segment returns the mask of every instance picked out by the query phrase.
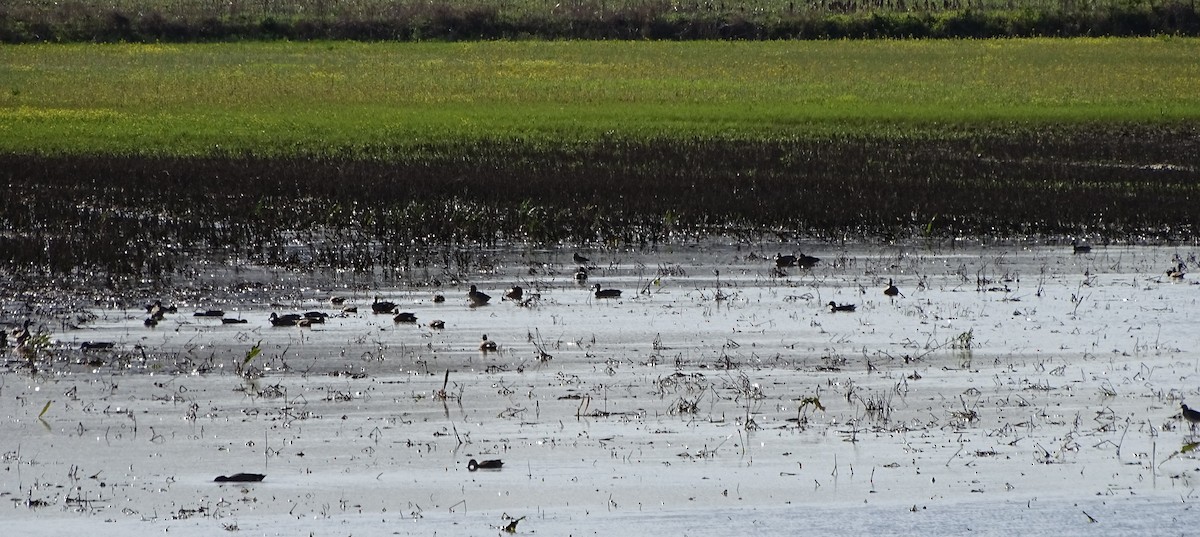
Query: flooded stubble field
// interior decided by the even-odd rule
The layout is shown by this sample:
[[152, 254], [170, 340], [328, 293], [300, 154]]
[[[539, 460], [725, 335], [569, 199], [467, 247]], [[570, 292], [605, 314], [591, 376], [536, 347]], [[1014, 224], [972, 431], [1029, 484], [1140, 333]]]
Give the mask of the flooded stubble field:
[[[665, 533], [681, 535], [793, 534], [1190, 534], [1198, 526], [1196, 433], [1181, 416], [1180, 403], [1200, 404], [1199, 306], [1193, 276], [1172, 277], [1169, 270], [1197, 266], [1192, 246], [1094, 246], [1090, 252], [1019, 242], [887, 245], [804, 244], [803, 252], [821, 258], [812, 268], [776, 266], [775, 253], [800, 254], [797, 245], [740, 245], [716, 241], [639, 251], [503, 249], [481, 253], [469, 271], [426, 266], [399, 280], [347, 273], [312, 274], [206, 264], [174, 293], [73, 299], [88, 306], [61, 318], [37, 315], [24, 350], [8, 340], [0, 382], [0, 520], [15, 533], [37, 535], [84, 531], [96, 534], [437, 535]], [[10, 328], [49, 306], [30, 293], [2, 304]], [[313, 311], [329, 315], [307, 326], [272, 326], [269, 316]], [[267, 474], [261, 483], [214, 483], [215, 477], [240, 472]], [[146, 304], [177, 307], [149, 328]], [[492, 295], [488, 305], [469, 307], [468, 286]], [[468, 470], [470, 459], [504, 461], [501, 469]], [[397, 303], [394, 313], [371, 313], [377, 300]], [[594, 286], [622, 291], [619, 298], [597, 298]], [[524, 291], [517, 301], [502, 297], [514, 285]], [[399, 312], [414, 314], [416, 322], [396, 322]], [[497, 350], [480, 350], [484, 333]], [[900, 294], [884, 295], [891, 281]]]

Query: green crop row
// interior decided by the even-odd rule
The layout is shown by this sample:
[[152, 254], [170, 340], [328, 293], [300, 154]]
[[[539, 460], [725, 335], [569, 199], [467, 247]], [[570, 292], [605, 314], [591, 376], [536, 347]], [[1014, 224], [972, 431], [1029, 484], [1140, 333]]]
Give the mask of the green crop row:
[[765, 139], [863, 133], [919, 136], [948, 124], [1196, 121], [1200, 113], [1200, 40], [1184, 38], [1149, 39], [800, 42], [660, 42], [318, 43], [261, 42], [181, 45], [144, 44], [0, 46], [0, 133], [0, 152], [197, 154], [220, 153], [282, 154], [359, 153], [379, 156], [426, 142], [495, 139], [554, 144], [612, 138], [646, 139], [687, 137]]

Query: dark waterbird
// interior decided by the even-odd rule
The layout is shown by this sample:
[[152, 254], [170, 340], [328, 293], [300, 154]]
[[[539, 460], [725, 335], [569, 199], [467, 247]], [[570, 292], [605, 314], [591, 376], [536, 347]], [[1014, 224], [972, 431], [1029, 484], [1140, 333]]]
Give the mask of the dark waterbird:
[[222, 318], [222, 324], [246, 324], [249, 320], [237, 318]]
[[484, 352], [489, 352], [496, 351], [498, 348], [497, 344], [493, 341], [489, 340], [487, 335], [483, 334], [481, 342], [479, 346], [480, 350]]
[[1196, 424], [1200, 423], [1200, 411], [1190, 408], [1185, 404], [1181, 404], [1181, 413], [1184, 420], [1190, 423], [1193, 428]]
[[575, 264], [586, 265], [590, 262], [590, 259], [579, 254], [579, 253], [575, 252], [572, 257]]
[[523, 298], [524, 294], [523, 288], [519, 286], [512, 286], [504, 295], [504, 299], [516, 301], [519, 301]]
[[85, 351], [96, 350], [108, 350], [114, 348], [114, 343], [110, 342], [86, 342], [86, 341], [81, 344], [81, 350]]
[[1091, 252], [1091, 246], [1085, 243], [1081, 243], [1077, 240], [1072, 240], [1073, 254], [1082, 254]]
[[840, 305], [832, 301], [827, 304], [831, 312], [854, 312], [856, 309], [856, 305], [852, 304], [842, 304]]
[[882, 292], [889, 297], [904, 296], [897, 287], [896, 287], [891, 279], [889, 279], [888, 287]]
[[468, 470], [473, 472], [479, 469], [492, 470], [497, 470], [501, 469], [504, 463], [499, 459], [479, 461], [472, 459], [468, 462]]
[[194, 313], [194, 317], [224, 317], [224, 310], [203, 310], [201, 311], [197, 311]]
[[594, 284], [592, 288], [595, 298], [620, 298], [622, 291], [615, 289], [601, 289], [600, 284]]
[[417, 323], [417, 317], [415, 313], [411, 312], [399, 312], [393, 319], [395, 323]]
[[268, 319], [273, 326], [279, 327], [296, 326], [305, 318], [299, 314], [293, 313], [280, 316], [273, 312]]
[[471, 285], [468, 294], [468, 302], [471, 307], [476, 307], [485, 305], [489, 302], [491, 297], [485, 293], [482, 292], [477, 289], [476, 285]]
[[228, 476], [222, 475], [214, 479], [214, 482], [234, 482], [238, 483], [255, 482], [261, 482], [266, 478], [265, 474], [249, 473], [237, 473]]
[[577, 282], [581, 283], [587, 280], [589, 275], [586, 267], [580, 266], [575, 270], [573, 277]]
[[389, 301], [381, 301], [379, 296], [375, 296], [375, 300], [372, 304], [372, 311], [376, 314], [382, 314], [391, 313], [395, 311], [397, 307], [396, 303]]

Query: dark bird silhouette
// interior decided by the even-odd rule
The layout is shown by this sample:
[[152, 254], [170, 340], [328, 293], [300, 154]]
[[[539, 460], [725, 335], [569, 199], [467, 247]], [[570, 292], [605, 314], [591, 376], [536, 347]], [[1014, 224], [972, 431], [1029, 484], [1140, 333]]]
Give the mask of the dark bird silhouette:
[[96, 350], [108, 350], [114, 348], [114, 343], [110, 342], [88, 342], [86, 341], [81, 344], [81, 350], [85, 351]]
[[573, 275], [573, 277], [576, 281], [581, 283], [586, 281], [589, 275], [586, 267], [581, 266], [576, 269]]
[[222, 320], [222, 324], [244, 324], [248, 322], [246, 319], [224, 318]]
[[237, 473], [228, 476], [222, 475], [214, 479], [214, 482], [235, 482], [239, 483], [254, 482], [261, 482], [266, 478], [265, 474], [247, 473]]
[[304, 319], [300, 314], [293, 313], [280, 316], [273, 312], [268, 319], [273, 326], [279, 327], [296, 326]]
[[832, 301], [827, 304], [831, 312], [854, 312], [856, 309], [856, 305], [852, 304], [845, 304], [839, 305]]
[[345, 297], [339, 296], [332, 296], [329, 300], [332, 305], [337, 306], [342, 306], [345, 301]]
[[394, 312], [397, 307], [396, 303], [389, 301], [381, 301], [379, 296], [376, 296], [374, 301], [372, 304], [372, 311], [376, 314], [385, 314]]
[[590, 259], [579, 254], [576, 251], [573, 255], [573, 259], [574, 263], [582, 265], [587, 265], [590, 261]]
[[471, 459], [468, 463], [468, 470], [473, 472], [479, 469], [492, 470], [497, 470], [501, 469], [504, 463], [498, 459], [492, 460], [476, 461], [475, 459]]
[[197, 311], [194, 313], [194, 317], [224, 317], [224, 310], [204, 310], [202, 311]]
[[620, 298], [622, 291], [615, 289], [601, 289], [600, 284], [594, 284], [592, 288], [595, 298]]
[[479, 291], [475, 285], [471, 285], [468, 294], [468, 302], [471, 307], [476, 307], [485, 305], [490, 301], [491, 297], [485, 293]]
[[409, 312], [399, 312], [393, 319], [395, 323], [417, 323], [417, 317], [415, 313]]
[[821, 259], [817, 257], [812, 256], [801, 253], [801, 255], [797, 257], [795, 263], [797, 267], [805, 269], [809, 269], [811, 268], [821, 261]]
[[889, 283], [887, 288], [882, 292], [887, 296], [892, 297], [899, 296], [903, 297], [904, 296], [894, 284], [890, 278]]
[[777, 253], [774, 259], [776, 267], [791, 267], [796, 265], [797, 259], [795, 255], [784, 255]]
[[498, 348], [497, 344], [493, 341], [489, 340], [487, 335], [483, 334], [479, 349], [484, 352], [489, 352], [496, 351]]
[[1076, 254], [1091, 253], [1091, 246], [1084, 243], [1081, 243], [1077, 240], [1073, 240], [1072, 243], [1073, 249], [1073, 253]]
[[1186, 404], [1181, 404], [1181, 412], [1183, 419], [1191, 424], [1189, 425], [1194, 428], [1196, 424], [1200, 423], [1200, 411], [1189, 408]]
[[445, 296], [439, 293], [434, 295], [433, 300], [434, 303], [441, 303], [445, 302]]
[[523, 298], [524, 294], [522, 287], [518, 286], [514, 286], [505, 293], [504, 298], [510, 300], [519, 301]]

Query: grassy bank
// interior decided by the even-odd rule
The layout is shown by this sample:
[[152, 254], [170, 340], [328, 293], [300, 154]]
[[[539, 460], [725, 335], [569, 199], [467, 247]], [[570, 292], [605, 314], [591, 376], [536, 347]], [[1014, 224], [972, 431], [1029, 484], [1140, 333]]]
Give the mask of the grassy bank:
[[685, 138], [758, 139], [888, 133], [894, 136], [942, 136], [945, 124], [967, 124], [1194, 121], [1200, 112], [1200, 39], [1128, 39], [725, 43], [545, 42], [438, 44], [288, 43], [232, 43], [197, 45], [27, 45], [0, 48], [0, 151], [22, 152], [190, 154], [249, 153], [260, 155], [371, 153], [384, 155], [430, 141], [470, 144], [474, 140], [518, 140], [537, 145], [617, 137], [630, 139]]
[[1200, 13], [1190, 0], [1143, 2], [1124, 0], [1065, 1], [955, 0], [823, 0], [799, 2], [791, 0], [713, 1], [663, 0], [477, 0], [451, 2], [416, 0], [257, 0], [253, 1], [89, 0], [11, 0], [0, 5], [0, 42], [190, 42], [245, 39], [450, 41], [511, 39], [666, 40], [720, 39], [725, 40], [884, 38], [954, 38], [1200, 35]]
[[364, 270], [448, 263], [459, 250], [506, 241], [635, 245], [719, 233], [743, 238], [808, 236], [877, 238], [1075, 234], [1122, 239], [1187, 239], [1200, 226], [1200, 123], [1200, 40], [1173, 38], [1125, 40], [907, 41], [726, 43], [544, 42], [443, 44], [247, 43], [192, 45], [23, 45], [0, 49], [0, 172], [0, 264], [54, 273], [97, 268], [109, 273], [157, 276], [177, 269], [198, 253], [303, 268], [330, 267]]

